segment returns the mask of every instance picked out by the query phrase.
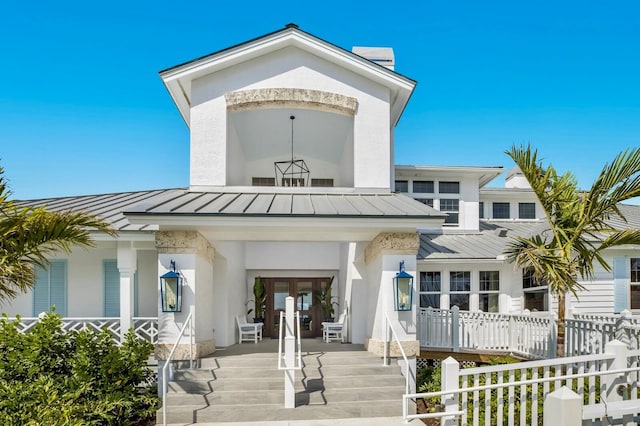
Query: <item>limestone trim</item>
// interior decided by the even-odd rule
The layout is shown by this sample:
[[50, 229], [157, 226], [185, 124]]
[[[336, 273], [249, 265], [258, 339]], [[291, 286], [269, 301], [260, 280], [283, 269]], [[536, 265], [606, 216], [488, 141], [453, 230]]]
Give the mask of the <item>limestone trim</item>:
[[[420, 355], [420, 342], [417, 340], [406, 340], [402, 341], [399, 341], [407, 357], [415, 357]], [[376, 339], [368, 339], [365, 343], [366, 350], [378, 356], [383, 357], [384, 353], [385, 344], [384, 340]], [[389, 351], [388, 356], [394, 358], [399, 358], [403, 356], [396, 341], [391, 341], [389, 344]]]
[[[216, 351], [215, 339], [208, 340], [195, 342], [192, 347], [194, 359], [198, 359], [211, 354]], [[174, 346], [172, 343], [159, 343], [155, 345], [154, 353], [156, 360], [166, 360]], [[172, 361], [180, 361], [189, 360], [189, 348], [190, 344], [186, 343], [177, 345], [176, 350], [172, 358]]]
[[384, 232], [377, 235], [369, 244], [365, 249], [365, 263], [368, 264], [377, 258], [377, 256], [383, 253], [388, 254], [404, 254], [417, 255], [420, 245], [419, 233]]
[[357, 108], [357, 99], [339, 94], [335, 93], [316, 90], [295, 88], [263, 88], [225, 93], [225, 97], [227, 104], [228, 111], [240, 111], [264, 108], [281, 108], [292, 107], [319, 110], [353, 116]]
[[167, 254], [197, 254], [204, 257], [209, 261], [213, 261], [215, 254], [214, 249], [206, 238], [196, 231], [157, 231], [155, 234], [155, 245], [158, 253]]

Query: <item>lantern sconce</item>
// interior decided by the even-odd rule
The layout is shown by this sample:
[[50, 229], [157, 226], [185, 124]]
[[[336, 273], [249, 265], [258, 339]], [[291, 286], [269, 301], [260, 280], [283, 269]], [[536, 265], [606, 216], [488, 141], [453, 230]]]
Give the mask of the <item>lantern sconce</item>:
[[175, 261], [171, 259], [170, 264], [171, 270], [161, 276], [160, 277], [162, 312], [181, 312], [182, 298], [182, 287], [183, 279], [178, 271], [176, 273], [176, 268]]
[[394, 285], [394, 291], [395, 311], [412, 311], [413, 281], [413, 276], [405, 272], [404, 267], [404, 261], [401, 261], [399, 265], [399, 271], [393, 279]]

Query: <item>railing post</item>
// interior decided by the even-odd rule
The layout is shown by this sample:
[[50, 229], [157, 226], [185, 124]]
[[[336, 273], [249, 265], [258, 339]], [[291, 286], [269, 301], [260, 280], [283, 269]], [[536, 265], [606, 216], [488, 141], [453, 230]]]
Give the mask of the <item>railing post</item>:
[[510, 313], [508, 322], [509, 334], [509, 351], [518, 351], [517, 342], [518, 342], [518, 338], [517, 321], [515, 315], [511, 314]]
[[557, 355], [557, 316], [555, 312], [551, 311], [549, 320], [548, 345], [549, 346], [548, 351], [548, 358], [555, 358]]
[[452, 340], [451, 345], [453, 352], [459, 352], [460, 340], [459, 341], [460, 325], [460, 320], [459, 307], [456, 305], [454, 305], [451, 310], [451, 331], [450, 335]]
[[294, 297], [288, 296], [285, 303], [286, 308], [285, 327], [286, 331], [284, 339], [285, 347], [285, 353], [284, 357], [285, 361], [285, 381], [284, 385], [285, 389], [285, 408], [295, 408], [295, 349], [294, 320], [295, 311], [294, 308]]
[[[441, 391], [458, 391], [459, 387], [459, 363], [454, 358], [450, 357], [442, 361], [441, 372]], [[444, 406], [444, 412], [454, 412], [458, 411], [458, 392], [450, 394], [446, 394], [441, 397], [441, 402]], [[458, 422], [455, 416], [443, 416], [441, 419], [441, 425], [446, 426], [457, 426]]]
[[553, 426], [557, 425], [570, 426], [580, 426], [582, 422], [581, 416], [583, 408], [583, 402], [582, 397], [574, 392], [566, 386], [562, 386], [560, 389], [548, 394], [545, 398], [543, 408], [543, 426]]
[[[607, 370], [626, 369], [627, 367], [627, 357], [628, 347], [623, 343], [616, 340], [612, 340], [605, 345], [605, 353], [614, 356], [614, 358], [607, 361]], [[606, 374], [600, 379], [604, 381], [606, 388], [606, 402], [620, 401], [623, 400], [623, 394], [627, 392], [618, 392], [618, 388], [622, 386], [626, 387], [627, 381], [626, 374]], [[624, 391], [627, 389], [620, 389]]]

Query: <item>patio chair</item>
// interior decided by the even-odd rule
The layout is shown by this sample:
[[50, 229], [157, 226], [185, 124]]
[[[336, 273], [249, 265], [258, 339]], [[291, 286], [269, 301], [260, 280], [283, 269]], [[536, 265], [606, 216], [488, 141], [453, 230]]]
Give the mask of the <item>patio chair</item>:
[[243, 341], [252, 341], [257, 344], [259, 340], [262, 340], [263, 323], [247, 323], [245, 315], [236, 315], [236, 321], [238, 326], [239, 334], [239, 341], [240, 345]]
[[330, 343], [333, 340], [339, 340], [344, 343], [344, 338], [343, 329], [347, 312], [346, 310], [340, 314], [336, 322], [322, 322], [323, 339], [326, 343]]

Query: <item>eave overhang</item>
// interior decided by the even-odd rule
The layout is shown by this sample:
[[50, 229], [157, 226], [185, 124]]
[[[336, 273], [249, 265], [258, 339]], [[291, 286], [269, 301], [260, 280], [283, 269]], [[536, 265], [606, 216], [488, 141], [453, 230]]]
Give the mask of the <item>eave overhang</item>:
[[168, 91], [186, 123], [190, 126], [191, 83], [196, 79], [290, 46], [297, 47], [389, 88], [391, 92], [391, 122], [396, 125], [416, 85], [415, 81], [398, 73], [299, 29], [294, 25], [289, 25], [283, 29], [249, 41], [164, 70], [159, 73]]

